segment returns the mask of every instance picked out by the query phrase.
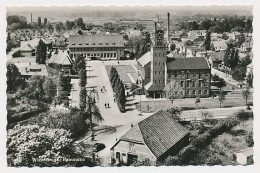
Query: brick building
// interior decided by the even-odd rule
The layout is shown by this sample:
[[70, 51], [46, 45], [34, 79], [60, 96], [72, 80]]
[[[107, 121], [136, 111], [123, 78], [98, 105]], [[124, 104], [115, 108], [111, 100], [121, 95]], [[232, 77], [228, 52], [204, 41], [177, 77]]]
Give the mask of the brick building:
[[110, 152], [111, 150], [110, 156], [116, 160], [116, 163], [122, 162], [129, 165], [137, 161], [141, 162], [148, 159], [151, 165], [156, 165], [156, 161], [162, 161], [170, 155], [174, 155], [178, 153], [181, 149], [189, 144], [189, 138], [190, 134], [188, 130], [180, 124], [173, 119], [170, 114], [162, 110], [161, 110], [140, 122], [134, 126], [127, 132], [111, 147]]
[[209, 97], [210, 91], [211, 69], [210, 65], [206, 59], [201, 57], [191, 58], [184, 57], [177, 54], [170, 56], [167, 55], [167, 48], [163, 38], [164, 34], [163, 23], [161, 22], [155, 22], [155, 32], [154, 43], [152, 47], [150, 52], [148, 52], [140, 58], [138, 60], [138, 68], [143, 79], [143, 84], [147, 97], [158, 98], [164, 97], [164, 89], [167, 84], [170, 80], [177, 80], [183, 90], [179, 91], [182, 93], [183, 97], [195, 97], [199, 95], [202, 97]]
[[69, 51], [70, 57], [74, 58], [77, 55], [81, 55], [90, 59], [111, 60], [116, 60], [121, 58], [124, 57], [124, 48], [123, 36], [121, 35], [70, 35], [69, 40]]

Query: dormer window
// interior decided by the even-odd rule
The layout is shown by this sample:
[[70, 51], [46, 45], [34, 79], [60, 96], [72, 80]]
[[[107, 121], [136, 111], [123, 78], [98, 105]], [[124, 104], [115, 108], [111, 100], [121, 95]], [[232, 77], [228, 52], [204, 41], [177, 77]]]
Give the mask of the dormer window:
[[95, 45], [95, 43], [92, 43], [92, 45]]
[[106, 43], [106, 45], [109, 45], [109, 43]]
[[102, 43], [99, 43], [99, 45], [102, 45]]
[[86, 43], [86, 45], [89, 45], [89, 43]]
[[113, 45], [115, 45], [114, 41], [112, 44]]
[[81, 43], [78, 45], [82, 45], [82, 43]]
[[75, 45], [75, 43], [72, 43], [72, 45]]

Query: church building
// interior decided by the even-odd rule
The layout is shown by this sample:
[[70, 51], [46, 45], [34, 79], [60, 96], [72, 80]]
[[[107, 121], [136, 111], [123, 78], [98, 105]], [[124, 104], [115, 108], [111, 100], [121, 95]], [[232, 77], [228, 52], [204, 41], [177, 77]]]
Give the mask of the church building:
[[164, 31], [163, 22], [155, 22], [155, 30], [153, 44], [151, 50], [138, 59], [138, 67], [141, 78], [142, 76], [144, 89], [147, 96], [153, 98], [160, 98], [165, 97], [164, 89], [167, 84], [170, 80], [174, 80], [178, 83], [180, 90], [180, 94], [183, 98], [200, 96], [201, 97], [209, 97], [210, 93], [211, 69], [210, 65], [206, 59], [202, 57], [187, 57], [179, 56], [179, 54], [172, 55], [172, 54], [167, 55], [167, 46], [165, 42], [164, 35]]

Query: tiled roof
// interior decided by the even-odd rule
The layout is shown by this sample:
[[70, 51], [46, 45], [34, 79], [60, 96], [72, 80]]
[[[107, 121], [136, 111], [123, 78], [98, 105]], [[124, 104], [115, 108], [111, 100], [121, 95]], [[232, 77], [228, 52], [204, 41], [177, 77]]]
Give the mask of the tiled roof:
[[48, 59], [48, 63], [58, 64], [65, 65], [71, 65], [72, 63], [72, 61], [70, 57], [67, 52], [68, 51], [60, 51], [56, 54], [53, 54], [49, 60]]
[[225, 53], [223, 52], [213, 52], [211, 56], [211, 60], [214, 61], [223, 61]]
[[119, 139], [128, 141], [145, 143], [146, 145], [150, 150], [156, 158], [158, 158], [164, 154], [166, 152], [179, 141], [188, 134], [189, 134], [189, 131], [184, 127], [173, 119], [172, 119], [170, 114], [162, 110], [161, 110], [140, 122], [132, 128], [124, 135]]
[[137, 124], [134, 126], [120, 138], [122, 140], [131, 141], [133, 142], [144, 143], [144, 140], [140, 129], [138, 124]]
[[123, 36], [121, 35], [70, 35], [69, 42], [69, 46], [70, 48], [77, 47], [124, 47]]
[[168, 58], [167, 61], [167, 69], [170, 70], [189, 70], [202, 69], [200, 70], [206, 69], [210, 69], [210, 67], [206, 59], [201, 57], [196, 57], [194, 58]]
[[142, 57], [137, 60], [137, 61], [143, 66], [149, 63], [150, 61], [151, 63], [152, 57], [152, 52], [148, 51], [150, 52], [145, 53]]

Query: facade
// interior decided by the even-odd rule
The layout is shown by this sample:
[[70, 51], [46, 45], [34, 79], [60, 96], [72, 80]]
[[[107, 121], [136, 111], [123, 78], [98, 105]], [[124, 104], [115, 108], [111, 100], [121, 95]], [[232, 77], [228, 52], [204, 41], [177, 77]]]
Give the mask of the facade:
[[201, 98], [204, 97], [209, 97], [210, 92], [210, 88], [211, 74], [210, 66], [207, 61], [206, 62], [205, 58], [198, 57], [194, 58], [169, 58], [167, 61], [167, 83], [171, 81], [169, 80], [174, 80], [178, 83], [178, 87], [180, 87], [179, 95], [184, 98], [190, 98], [200, 96]]
[[89, 59], [111, 60], [119, 60], [119, 59], [124, 57], [124, 48], [123, 36], [121, 35], [71, 35], [69, 39], [69, 51], [70, 57], [74, 58], [75, 56], [80, 55], [81, 55]]
[[140, 69], [144, 82], [144, 88], [147, 96], [154, 98], [160, 98], [164, 97], [164, 89], [167, 84], [170, 80], [178, 80], [182, 88], [181, 92], [183, 97], [194, 97], [199, 95], [202, 97], [209, 97], [210, 90], [211, 66], [205, 58], [199, 57], [194, 58], [192, 57], [188, 58], [180, 54], [171, 54], [171, 56], [167, 56], [167, 48], [165, 45], [163, 36], [164, 31], [162, 22], [156, 22], [155, 25], [155, 40], [150, 52], [148, 52], [140, 58], [138, 60], [138, 68]]
[[210, 65], [211, 63], [211, 67], [216, 68], [217, 68], [222, 65], [223, 60], [224, 58], [225, 52], [213, 52], [211, 56], [210, 54], [209, 61]]
[[225, 51], [227, 48], [227, 43], [223, 40], [218, 40], [216, 41], [212, 41], [211, 43], [211, 47], [213, 47], [215, 51]]
[[169, 155], [174, 155], [178, 153], [181, 149], [189, 144], [189, 131], [180, 124], [173, 119], [170, 114], [162, 110], [161, 110], [140, 122], [134, 126], [119, 139], [111, 148], [111, 157], [115, 159], [117, 164], [118, 163], [122, 162], [129, 165], [137, 161], [141, 162], [148, 159], [151, 165], [156, 165], [156, 161], [163, 161]]

